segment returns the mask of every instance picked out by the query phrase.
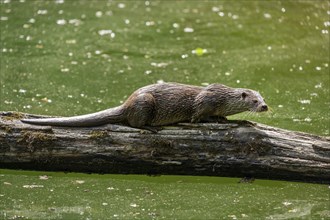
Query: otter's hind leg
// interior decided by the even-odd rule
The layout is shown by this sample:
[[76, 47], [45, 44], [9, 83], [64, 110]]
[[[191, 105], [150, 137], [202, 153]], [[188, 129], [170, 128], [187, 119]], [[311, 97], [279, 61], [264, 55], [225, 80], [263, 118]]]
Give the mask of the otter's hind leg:
[[130, 100], [130, 104], [128, 107], [127, 121], [130, 126], [138, 128], [142, 128], [146, 127], [151, 124], [150, 123], [154, 115], [155, 103], [154, 97], [151, 94], [147, 93], [142, 93]]

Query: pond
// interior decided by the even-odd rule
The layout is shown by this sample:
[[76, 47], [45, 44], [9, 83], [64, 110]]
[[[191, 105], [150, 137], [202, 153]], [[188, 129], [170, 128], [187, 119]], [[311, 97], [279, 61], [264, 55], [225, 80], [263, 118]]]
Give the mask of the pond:
[[[164, 82], [177, 82], [198, 85], [221, 83], [229, 86], [248, 88], [259, 91], [271, 108], [269, 112], [260, 114], [242, 113], [229, 118], [256, 121], [268, 125], [326, 136], [330, 134], [329, 121], [330, 100], [329, 57], [330, 6], [328, 1], [139, 1], [110, 1], [102, 0], [82, 1], [56, 0], [50, 1], [0, 0], [0, 56], [1, 86], [0, 111], [20, 111], [36, 114], [59, 115], [68, 116], [93, 112], [119, 105], [136, 89], [148, 84]], [[3, 219], [102, 219], [106, 218], [123, 219], [277, 219], [303, 218], [322, 219], [330, 218], [329, 205], [329, 187], [324, 185], [258, 180], [250, 184], [238, 184], [236, 178], [167, 176], [156, 177], [136, 176], [71, 174], [6, 170], [1, 170], [0, 212]]]

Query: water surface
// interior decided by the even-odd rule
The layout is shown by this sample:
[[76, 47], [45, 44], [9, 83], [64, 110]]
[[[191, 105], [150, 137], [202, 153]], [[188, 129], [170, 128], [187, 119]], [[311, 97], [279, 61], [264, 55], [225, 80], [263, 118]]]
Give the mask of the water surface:
[[[12, 110], [38, 114], [59, 115], [67, 116], [88, 113], [119, 105], [136, 89], [148, 84], [166, 81], [202, 85], [221, 83], [234, 87], [245, 87], [260, 91], [272, 109], [271, 113], [257, 115], [246, 113], [230, 117], [236, 119], [246, 119], [282, 128], [329, 136], [329, 42], [330, 10], [328, 1], [129, 1], [82, 1], [56, 0], [52, 1], [0, 0], [0, 64], [1, 84], [0, 111]], [[324, 185], [258, 180], [250, 184], [238, 184], [236, 178], [167, 176], [157, 177], [110, 175], [93, 175], [13, 171], [1, 170], [0, 207], [2, 218], [9, 219], [134, 219], [290, 219], [294, 218], [317, 219], [329, 219], [329, 187]]]

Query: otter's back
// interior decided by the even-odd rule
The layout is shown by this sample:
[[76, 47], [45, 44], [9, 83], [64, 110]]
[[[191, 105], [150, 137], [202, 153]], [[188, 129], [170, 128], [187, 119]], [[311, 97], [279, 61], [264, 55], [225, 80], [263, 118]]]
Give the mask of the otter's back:
[[202, 87], [195, 86], [173, 83], [163, 83], [149, 86], [142, 88], [140, 92], [146, 92], [152, 94], [155, 100], [155, 110], [151, 123], [152, 126], [157, 126], [175, 123], [179, 121], [190, 121], [193, 110], [193, 105], [195, 98], [200, 92], [204, 88]]

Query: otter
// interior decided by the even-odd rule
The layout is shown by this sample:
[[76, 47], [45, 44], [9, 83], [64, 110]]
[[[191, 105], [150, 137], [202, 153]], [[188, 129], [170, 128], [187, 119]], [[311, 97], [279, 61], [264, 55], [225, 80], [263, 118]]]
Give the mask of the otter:
[[195, 86], [176, 83], [161, 83], [159, 84], [154, 84], [143, 87], [137, 90], [120, 106], [89, 114], [70, 117], [49, 118], [39, 119], [22, 119], [21, 121], [25, 123], [40, 125], [61, 126], [77, 127], [86, 126], [97, 126], [110, 123], [114, 124], [119, 123], [125, 124], [137, 128], [145, 128], [156, 127], [173, 124], [181, 122], [189, 122], [196, 123], [213, 117], [225, 119], [228, 116], [247, 111], [256, 112], [263, 112], [269, 110], [262, 96], [257, 91], [241, 88], [233, 88], [220, 84], [211, 84], [205, 87]]

